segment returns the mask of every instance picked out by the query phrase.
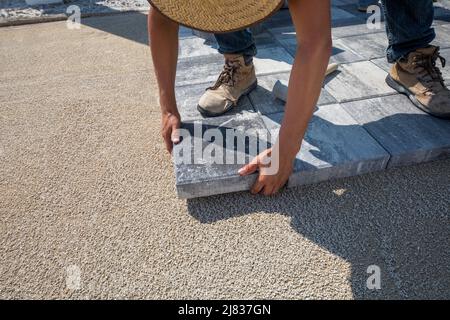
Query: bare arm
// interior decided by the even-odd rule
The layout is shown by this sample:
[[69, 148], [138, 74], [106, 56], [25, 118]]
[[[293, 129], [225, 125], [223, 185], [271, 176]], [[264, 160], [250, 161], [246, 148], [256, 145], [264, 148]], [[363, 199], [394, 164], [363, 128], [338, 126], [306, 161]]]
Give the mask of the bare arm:
[[177, 130], [180, 125], [180, 118], [176, 103], [175, 92], [175, 82], [178, 53], [178, 32], [179, 28], [178, 24], [161, 15], [157, 10], [150, 9], [148, 16], [148, 25], [150, 46], [156, 77], [158, 84], [161, 110], [162, 114], [162, 134], [168, 151], [171, 152], [172, 148], [172, 143], [177, 143], [179, 139], [176, 134]]
[[[330, 0], [313, 1], [305, 0], [289, 0], [289, 7], [296, 31], [299, 46], [291, 72], [285, 113], [279, 135], [278, 140], [272, 148], [262, 153], [249, 164], [239, 171], [241, 175], [251, 174], [260, 168], [260, 174], [251, 191], [255, 193], [263, 192], [266, 196], [276, 193], [287, 181], [292, 171], [293, 162], [299, 150], [310, 119], [319, 97], [331, 51], [332, 44], [331, 39]], [[267, 156], [278, 161], [278, 170], [276, 174], [266, 174], [262, 164]]]
[[294, 157], [299, 150], [309, 121], [319, 97], [330, 55], [332, 44], [331, 37], [330, 14], [330, 4], [328, 0], [315, 1], [299, 0], [289, 2], [292, 18], [295, 26], [299, 48], [296, 55], [290, 78], [285, 114], [280, 132], [280, 152], [285, 150], [290, 157]]

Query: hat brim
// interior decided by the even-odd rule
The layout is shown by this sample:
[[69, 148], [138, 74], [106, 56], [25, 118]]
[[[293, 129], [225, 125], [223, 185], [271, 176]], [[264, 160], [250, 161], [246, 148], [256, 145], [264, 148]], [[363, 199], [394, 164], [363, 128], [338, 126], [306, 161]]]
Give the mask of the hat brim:
[[260, 22], [279, 10], [283, 4], [284, 0], [200, 0], [148, 0], [152, 7], [171, 20], [190, 28], [202, 31], [214, 33], [225, 33], [244, 29]]

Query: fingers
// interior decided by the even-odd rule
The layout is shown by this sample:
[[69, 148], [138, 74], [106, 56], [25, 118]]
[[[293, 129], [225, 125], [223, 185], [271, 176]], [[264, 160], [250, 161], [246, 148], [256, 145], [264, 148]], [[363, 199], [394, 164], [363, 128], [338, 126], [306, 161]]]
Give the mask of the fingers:
[[272, 185], [269, 185], [265, 186], [263, 190], [263, 194], [266, 196], [270, 196], [275, 194], [278, 190], [279, 188], [275, 187], [277, 186]]
[[249, 175], [255, 172], [259, 169], [266, 167], [270, 162], [270, 158], [267, 157], [270, 156], [271, 150], [267, 149], [256, 157], [248, 164], [240, 169], [238, 172], [241, 176], [244, 176]]
[[166, 148], [169, 153], [172, 153], [173, 145], [171, 137], [171, 133], [168, 131], [166, 131], [162, 134], [165, 145]]
[[275, 183], [271, 177], [267, 176], [259, 175], [256, 181], [253, 186], [252, 185], [251, 192], [252, 194], [256, 194], [260, 193], [266, 196], [269, 196], [273, 194], [279, 190], [275, 187], [274, 183]]
[[268, 174], [264, 174], [264, 170], [268, 165], [267, 157], [271, 157], [271, 149], [267, 149], [256, 157], [247, 165], [243, 167], [239, 170], [239, 174], [242, 176], [248, 175], [253, 173], [259, 169], [259, 174], [257, 178], [250, 191], [252, 194], [256, 194], [260, 193], [269, 196], [277, 193], [287, 180], [291, 171], [289, 167], [284, 173], [279, 171], [276, 175]]
[[260, 193], [263, 189], [265, 185], [264, 180], [263, 182], [262, 176], [258, 176], [258, 177], [256, 181], [253, 186], [252, 185], [251, 192], [252, 194], [256, 194]]
[[246, 165], [240, 169], [239, 169], [238, 173], [242, 176], [250, 175], [251, 174], [255, 172], [258, 168], [258, 162], [255, 160], [252, 161], [252, 162]]
[[174, 124], [170, 127], [163, 130], [162, 134], [165, 145], [169, 153], [171, 153], [173, 149], [173, 144], [176, 144], [180, 142], [179, 131], [179, 122], [178, 124]]
[[264, 195], [267, 196], [275, 195], [285, 184], [286, 183], [286, 179], [282, 178], [278, 178], [274, 176], [264, 176], [260, 174], [251, 189], [251, 193], [253, 194], [257, 194], [259, 193]]
[[172, 153], [173, 148], [173, 144], [176, 144], [180, 142], [180, 134], [179, 130], [181, 123], [180, 118], [171, 114], [169, 115], [163, 115], [162, 124], [162, 135], [165, 145], [165, 146], [169, 153]]

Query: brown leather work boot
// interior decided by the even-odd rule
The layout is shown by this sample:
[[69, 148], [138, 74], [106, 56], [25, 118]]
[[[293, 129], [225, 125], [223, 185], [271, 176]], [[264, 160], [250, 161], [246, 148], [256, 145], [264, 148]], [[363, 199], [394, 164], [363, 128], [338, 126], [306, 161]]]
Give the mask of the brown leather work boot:
[[246, 66], [243, 55], [238, 55], [226, 54], [224, 68], [215, 84], [212, 87], [208, 88], [199, 101], [198, 106], [199, 112], [206, 116], [212, 117], [221, 115], [228, 111], [236, 105], [241, 97], [251, 92], [257, 85], [255, 70], [253, 62]]
[[437, 117], [444, 118], [450, 118], [450, 90], [445, 86], [441, 71], [436, 65], [436, 62], [439, 57], [442, 67], [445, 67], [445, 59], [439, 55], [439, 47], [433, 46], [420, 49], [410, 53], [407, 57], [402, 59], [395, 63], [386, 79], [387, 84], [399, 92], [407, 95], [416, 106], [426, 112]]

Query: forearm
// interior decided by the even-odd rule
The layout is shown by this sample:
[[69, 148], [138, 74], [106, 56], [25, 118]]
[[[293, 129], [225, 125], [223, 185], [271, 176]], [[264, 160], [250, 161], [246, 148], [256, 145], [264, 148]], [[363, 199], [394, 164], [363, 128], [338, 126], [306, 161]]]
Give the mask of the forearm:
[[162, 113], [178, 114], [175, 95], [175, 82], [178, 53], [178, 25], [165, 17], [155, 10], [151, 9], [148, 16], [148, 25], [150, 46], [155, 73], [159, 89], [160, 104]]
[[325, 40], [320, 40], [313, 44], [308, 44], [304, 43], [298, 50], [290, 76], [287, 101], [285, 110], [285, 114], [280, 131], [279, 138], [281, 148], [283, 149], [283, 145], [290, 145], [286, 152], [295, 153], [288, 156], [294, 157], [299, 150], [310, 119], [313, 113], [320, 94], [324, 77], [329, 60], [330, 52], [330, 43]]
[[332, 47], [331, 30], [330, 0], [313, 1], [305, 0], [291, 0], [289, 3], [290, 12], [295, 26], [297, 41], [299, 45], [291, 73], [284, 119], [280, 130], [279, 139], [280, 152], [289, 159], [293, 159], [300, 148], [302, 140], [319, 97]]

